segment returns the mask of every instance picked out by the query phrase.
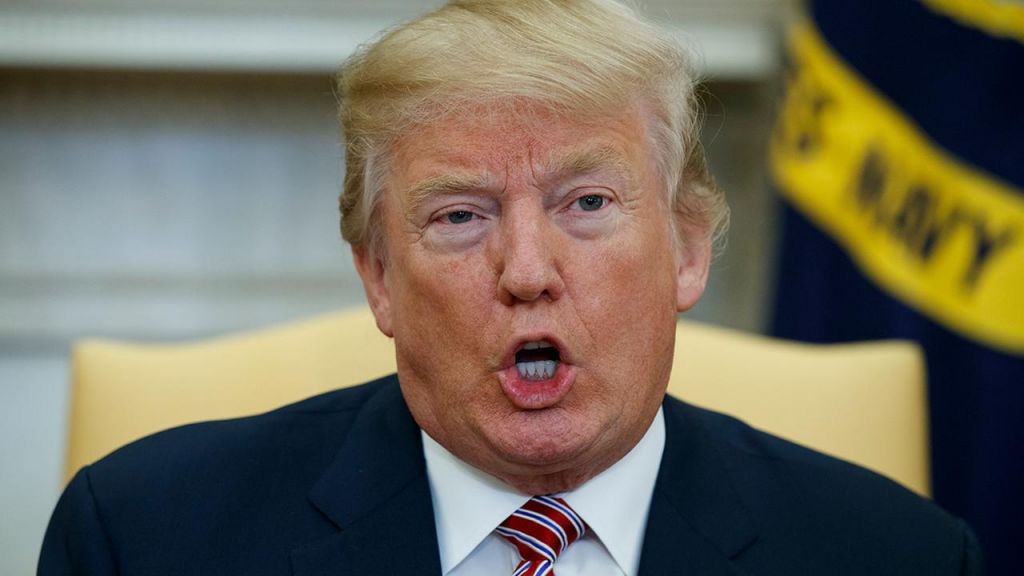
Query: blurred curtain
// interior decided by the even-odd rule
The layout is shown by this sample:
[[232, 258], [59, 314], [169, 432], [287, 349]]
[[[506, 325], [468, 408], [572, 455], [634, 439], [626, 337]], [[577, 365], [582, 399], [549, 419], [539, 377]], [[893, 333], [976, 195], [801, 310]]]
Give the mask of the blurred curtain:
[[894, 337], [918, 340], [926, 349], [929, 374], [934, 499], [942, 506], [972, 523], [984, 549], [990, 575], [1024, 575], [1024, 548], [1019, 541], [1024, 513], [1024, 4], [997, 0], [810, 0], [805, 19], [790, 30], [785, 94], [772, 139], [770, 157], [774, 183], [783, 198], [783, 233], [773, 324], [775, 335], [820, 343]]

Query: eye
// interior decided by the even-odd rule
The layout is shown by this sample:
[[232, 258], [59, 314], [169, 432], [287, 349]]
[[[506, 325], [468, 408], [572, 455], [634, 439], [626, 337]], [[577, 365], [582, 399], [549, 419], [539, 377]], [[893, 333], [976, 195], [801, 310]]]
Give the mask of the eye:
[[599, 195], [587, 195], [578, 199], [577, 202], [581, 210], [586, 211], [596, 211], [603, 207], [607, 199]]
[[472, 212], [464, 210], [456, 210], [445, 215], [444, 217], [450, 224], [463, 224], [472, 220], [474, 216]]

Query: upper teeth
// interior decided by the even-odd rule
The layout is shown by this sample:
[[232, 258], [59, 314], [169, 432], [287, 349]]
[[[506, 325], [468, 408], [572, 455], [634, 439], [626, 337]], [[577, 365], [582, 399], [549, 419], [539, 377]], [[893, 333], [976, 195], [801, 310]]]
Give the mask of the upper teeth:
[[553, 348], [554, 346], [545, 340], [541, 340], [539, 341], [532, 341], [528, 342], [523, 345], [523, 349], [528, 350], [538, 349], [545, 348]]

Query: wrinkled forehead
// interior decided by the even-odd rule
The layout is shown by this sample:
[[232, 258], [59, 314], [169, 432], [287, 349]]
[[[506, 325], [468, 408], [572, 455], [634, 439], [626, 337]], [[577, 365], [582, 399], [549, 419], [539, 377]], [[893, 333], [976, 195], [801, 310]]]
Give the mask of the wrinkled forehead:
[[638, 106], [604, 114], [585, 114], [557, 111], [535, 107], [489, 107], [448, 114], [435, 121], [414, 126], [396, 139], [392, 148], [392, 171], [398, 193], [418, 184], [419, 179], [445, 180], [449, 179], [489, 181], [528, 174], [538, 179], [604, 171], [617, 173], [635, 184], [655, 167], [646, 116]]

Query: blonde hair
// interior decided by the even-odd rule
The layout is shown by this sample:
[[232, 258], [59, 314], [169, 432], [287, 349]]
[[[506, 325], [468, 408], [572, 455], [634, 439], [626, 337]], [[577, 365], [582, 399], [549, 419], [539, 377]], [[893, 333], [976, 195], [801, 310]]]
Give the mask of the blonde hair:
[[395, 140], [415, 126], [437, 122], [449, 114], [470, 108], [510, 106], [524, 101], [573, 118], [597, 120], [641, 102], [653, 117], [649, 127], [660, 173], [664, 179], [668, 203], [690, 233], [695, 231], [714, 242], [723, 234], [728, 222], [728, 205], [707, 168], [699, 138], [699, 105], [694, 91], [696, 80], [689, 54], [657, 27], [640, 19], [633, 10], [614, 0], [452, 0], [444, 7], [390, 31], [373, 43], [363, 46], [344, 63], [337, 80], [340, 121], [345, 144], [346, 175], [340, 201], [342, 237], [353, 245], [383, 255], [383, 241], [379, 223], [379, 201], [388, 169], [389, 149]]

